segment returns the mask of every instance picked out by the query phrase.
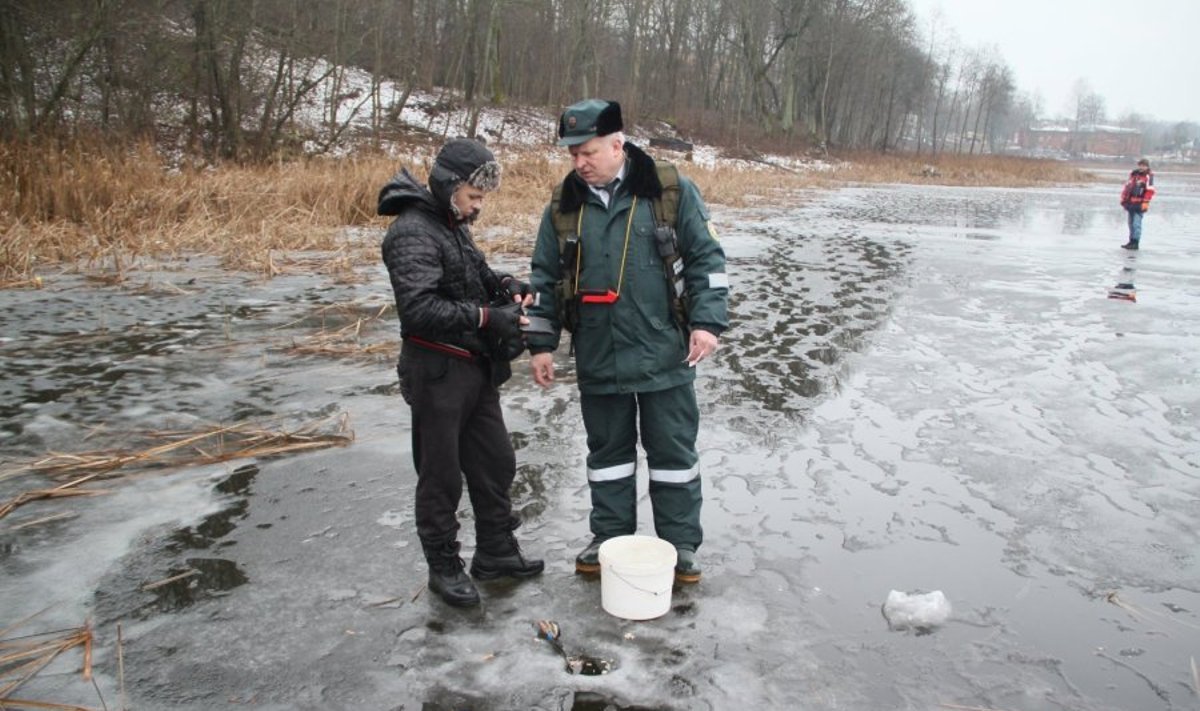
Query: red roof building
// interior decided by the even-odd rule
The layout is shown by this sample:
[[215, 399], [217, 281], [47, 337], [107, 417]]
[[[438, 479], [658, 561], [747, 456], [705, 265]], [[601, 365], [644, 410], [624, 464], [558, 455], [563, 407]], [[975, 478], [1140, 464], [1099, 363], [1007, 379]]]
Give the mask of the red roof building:
[[1076, 129], [1060, 126], [1047, 126], [1020, 130], [1018, 142], [1022, 150], [1035, 154], [1061, 154], [1067, 157], [1100, 156], [1105, 157], [1136, 157], [1142, 154], [1142, 135], [1138, 129], [1096, 125], [1080, 127]]

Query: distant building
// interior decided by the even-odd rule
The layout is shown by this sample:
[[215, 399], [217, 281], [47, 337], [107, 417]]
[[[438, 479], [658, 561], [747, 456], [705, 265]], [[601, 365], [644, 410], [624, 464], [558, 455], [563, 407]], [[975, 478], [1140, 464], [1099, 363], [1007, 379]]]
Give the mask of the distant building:
[[1136, 129], [1102, 125], [1084, 126], [1074, 129], [1064, 126], [1047, 126], [1021, 129], [1018, 136], [1018, 142], [1022, 151], [1033, 155], [1060, 155], [1064, 157], [1136, 157], [1142, 154], [1142, 134]]

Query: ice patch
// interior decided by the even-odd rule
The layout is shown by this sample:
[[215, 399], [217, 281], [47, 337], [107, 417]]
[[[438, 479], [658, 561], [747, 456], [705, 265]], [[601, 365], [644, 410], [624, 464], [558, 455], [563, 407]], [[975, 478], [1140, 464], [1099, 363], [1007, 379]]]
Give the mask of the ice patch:
[[891, 630], [904, 630], [911, 629], [921, 632], [927, 632], [933, 628], [943, 624], [949, 619], [952, 611], [950, 604], [941, 590], [936, 590], [929, 593], [920, 594], [916, 593], [910, 594], [891, 589], [881, 610]]
[[382, 513], [376, 521], [380, 525], [396, 529], [400, 529], [407, 521], [407, 517], [401, 512], [393, 510], [389, 510]]

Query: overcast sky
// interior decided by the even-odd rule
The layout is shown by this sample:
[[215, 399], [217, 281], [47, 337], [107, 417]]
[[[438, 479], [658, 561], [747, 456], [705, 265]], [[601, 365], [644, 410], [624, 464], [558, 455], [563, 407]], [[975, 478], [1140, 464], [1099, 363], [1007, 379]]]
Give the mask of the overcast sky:
[[964, 47], [973, 48], [995, 45], [1006, 63], [1013, 69], [1019, 91], [1040, 93], [1044, 115], [1053, 116], [1075, 113], [1071, 94], [1078, 80], [1085, 79], [1092, 91], [1104, 97], [1107, 116], [1113, 120], [1131, 111], [1166, 121], [1200, 121], [1200, 0], [909, 0], [919, 19], [922, 35], [928, 39], [935, 10], [941, 9], [944, 28], [952, 29]]

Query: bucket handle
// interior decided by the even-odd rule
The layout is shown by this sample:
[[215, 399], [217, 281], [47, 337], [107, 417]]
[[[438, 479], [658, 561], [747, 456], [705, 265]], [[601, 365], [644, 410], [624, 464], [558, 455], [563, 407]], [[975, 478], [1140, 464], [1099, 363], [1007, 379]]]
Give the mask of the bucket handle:
[[628, 586], [638, 591], [652, 595], [656, 597], [662, 595], [671, 593], [671, 587], [663, 591], [656, 591], [645, 589], [636, 585], [623, 576], [613, 567], [609, 567], [609, 571]]

